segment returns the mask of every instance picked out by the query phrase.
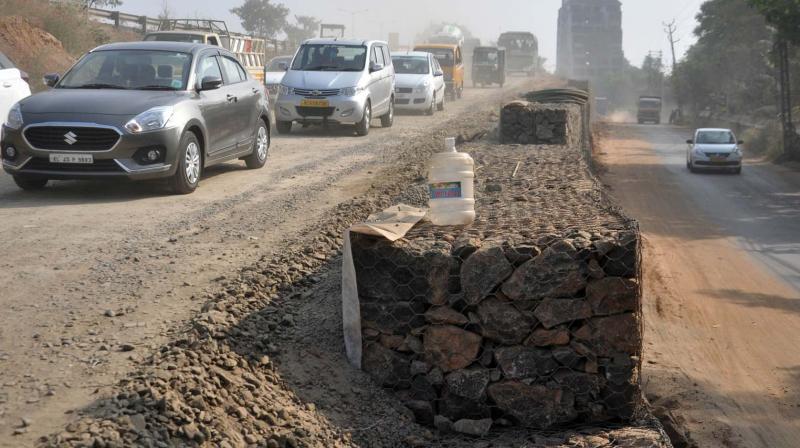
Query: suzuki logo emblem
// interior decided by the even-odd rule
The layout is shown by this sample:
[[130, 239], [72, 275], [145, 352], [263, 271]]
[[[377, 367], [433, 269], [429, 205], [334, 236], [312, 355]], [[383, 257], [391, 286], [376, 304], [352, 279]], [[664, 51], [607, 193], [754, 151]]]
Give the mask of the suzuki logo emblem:
[[322, 92], [318, 90], [315, 90], [311, 92], [313, 96], [321, 96], [322, 94]]
[[64, 140], [67, 144], [72, 145], [76, 143], [77, 141], [77, 135], [73, 132], [71, 131], [64, 135]]

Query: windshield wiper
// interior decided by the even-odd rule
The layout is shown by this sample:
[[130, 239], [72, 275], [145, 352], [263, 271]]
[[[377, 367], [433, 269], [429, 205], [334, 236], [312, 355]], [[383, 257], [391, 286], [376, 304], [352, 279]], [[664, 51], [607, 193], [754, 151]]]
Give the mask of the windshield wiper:
[[329, 65], [318, 65], [320, 66], [315, 66], [303, 68], [303, 70], [308, 71], [324, 71], [329, 70], [344, 71], [341, 67], [337, 66]]
[[135, 87], [134, 90], [156, 90], [175, 91], [180, 89], [171, 86], [155, 85], [146, 85], [148, 86]]
[[66, 88], [83, 89], [119, 89], [126, 90], [127, 88], [123, 86], [111, 84], [101, 83], [90, 83], [86, 84], [72, 87], [68, 87]]

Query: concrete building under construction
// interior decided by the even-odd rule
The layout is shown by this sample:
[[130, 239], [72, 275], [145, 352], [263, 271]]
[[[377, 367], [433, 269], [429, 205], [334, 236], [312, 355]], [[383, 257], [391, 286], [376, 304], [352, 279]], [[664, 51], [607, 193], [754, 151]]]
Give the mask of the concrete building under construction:
[[622, 13], [620, 0], [562, 0], [562, 6], [559, 12], [557, 70], [559, 75], [573, 79], [592, 80], [603, 79], [621, 71], [625, 63], [622, 42]]

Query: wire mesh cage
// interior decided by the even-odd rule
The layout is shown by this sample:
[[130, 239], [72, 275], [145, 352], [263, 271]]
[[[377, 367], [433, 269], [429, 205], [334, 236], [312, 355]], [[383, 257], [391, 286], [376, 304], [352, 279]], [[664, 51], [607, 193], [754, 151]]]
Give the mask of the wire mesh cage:
[[[641, 405], [639, 387], [642, 330], [640, 266], [641, 244], [637, 223], [616, 210], [590, 172], [580, 139], [575, 144], [542, 146], [471, 144], [464, 147], [476, 160], [476, 222], [468, 228], [435, 227], [428, 223], [419, 224], [405, 238], [394, 243], [363, 235], [352, 235], [352, 249], [358, 284], [363, 342], [362, 368], [384, 387], [392, 389], [422, 424], [448, 431], [461, 424], [460, 432], [484, 433], [491, 428], [516, 427], [545, 430], [602, 422], [626, 422], [638, 416]], [[581, 112], [576, 110], [575, 129], [581, 132]], [[554, 106], [562, 111], [574, 105]]]

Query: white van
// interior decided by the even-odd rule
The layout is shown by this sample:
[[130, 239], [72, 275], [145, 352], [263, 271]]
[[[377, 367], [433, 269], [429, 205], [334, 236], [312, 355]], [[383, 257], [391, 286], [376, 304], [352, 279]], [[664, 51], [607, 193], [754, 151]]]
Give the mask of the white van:
[[279, 133], [285, 134], [291, 132], [293, 122], [308, 124], [319, 124], [336, 123], [355, 126], [356, 133], [361, 136], [368, 135], [372, 118], [380, 116], [382, 127], [390, 127], [393, 123], [394, 109], [395, 73], [388, 45], [384, 42], [376, 41], [321, 39], [312, 39], [304, 42], [300, 47], [282, 81], [275, 107], [276, 127]]

